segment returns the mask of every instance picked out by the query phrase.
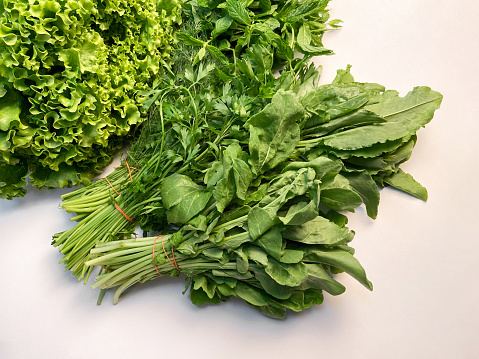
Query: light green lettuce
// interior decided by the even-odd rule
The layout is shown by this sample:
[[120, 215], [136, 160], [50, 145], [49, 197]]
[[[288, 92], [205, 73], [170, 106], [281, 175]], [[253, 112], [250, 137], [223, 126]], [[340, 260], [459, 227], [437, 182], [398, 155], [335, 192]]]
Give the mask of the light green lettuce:
[[0, 197], [7, 198], [25, 195], [25, 179], [28, 174], [35, 187], [60, 187], [86, 183], [111, 161], [112, 154], [123, 145], [125, 138], [142, 119], [135, 97], [136, 91], [147, 89], [161, 69], [161, 64], [168, 61], [173, 46], [175, 25], [182, 21], [177, 0], [63, 0], [51, 1], [5, 0], [0, 3], [0, 111]]

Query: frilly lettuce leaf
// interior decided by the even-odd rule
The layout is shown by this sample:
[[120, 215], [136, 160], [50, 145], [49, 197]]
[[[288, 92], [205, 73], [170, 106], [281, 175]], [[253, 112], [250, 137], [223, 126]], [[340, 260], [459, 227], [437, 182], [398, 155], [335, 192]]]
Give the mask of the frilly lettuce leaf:
[[168, 62], [174, 39], [175, 26], [181, 21], [178, 0], [111, 0], [107, 2], [98, 0], [61, 0], [51, 1], [5, 0], [0, 5], [0, 114], [0, 165], [2, 169], [0, 191], [0, 196], [10, 198], [24, 193], [25, 171], [30, 174], [32, 184], [38, 187], [59, 187], [84, 183], [111, 161], [111, 157], [134, 127], [143, 121], [136, 99], [137, 91], [147, 89], [160, 70], [161, 63]]

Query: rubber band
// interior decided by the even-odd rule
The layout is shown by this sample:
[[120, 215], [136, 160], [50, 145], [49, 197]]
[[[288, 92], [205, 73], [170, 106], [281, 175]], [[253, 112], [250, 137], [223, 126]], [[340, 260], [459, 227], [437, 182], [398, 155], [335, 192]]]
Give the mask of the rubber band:
[[129, 221], [132, 222], [134, 222], [134, 220], [127, 216], [116, 203], [114, 205], [117, 210]]
[[[140, 169], [133, 167], [130, 166], [129, 168], [135, 170], [140, 171]], [[123, 168], [126, 166], [119, 166], [119, 168]]]
[[133, 180], [131, 170], [129, 165], [128, 164], [127, 160], [125, 158], [125, 162], [130, 176], [130, 181], [133, 182]]
[[178, 265], [177, 265], [174, 253], [174, 247], [172, 243], [171, 248], [173, 260], [175, 264], [176, 269], [179, 270]]
[[[163, 236], [161, 235], [157, 237], [156, 237], [154, 241], [153, 248], [153, 260], [155, 260], [155, 248], [157, 239], [161, 236]], [[157, 267], [156, 263], [153, 263], [156, 270], [159, 275], [161, 276], [161, 274]]]
[[119, 196], [120, 194], [114, 187], [108, 179], [109, 178], [105, 177], [106, 180], [111, 187], [117, 194]]
[[[165, 249], [164, 244], [163, 237], [163, 235], [161, 239], [162, 241], [163, 250], [169, 262], [178, 270], [179, 270], [179, 269], [176, 263], [176, 259], [174, 263], [171, 261]], [[173, 244], [172, 246], [172, 254], [173, 252]], [[173, 256], [174, 258], [174, 255]]]
[[[170, 259], [166, 251], [164, 244], [163, 235], [161, 234], [155, 238], [153, 246], [153, 259], [155, 259], [155, 250], [157, 239], [161, 237], [161, 240], [164, 254], [165, 254], [169, 262], [178, 270], [179, 270], [179, 268], [176, 262], [176, 260], [174, 255], [173, 244], [172, 247], [172, 253], [173, 261]], [[155, 268], [158, 274], [161, 275], [155, 263], [154, 264]]]

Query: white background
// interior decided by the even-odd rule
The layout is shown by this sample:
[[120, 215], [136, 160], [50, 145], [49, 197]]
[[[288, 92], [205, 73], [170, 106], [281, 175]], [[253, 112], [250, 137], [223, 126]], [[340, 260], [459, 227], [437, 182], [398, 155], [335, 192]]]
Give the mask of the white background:
[[344, 28], [325, 36], [325, 45], [335, 51], [336, 55], [318, 60], [324, 67], [323, 83], [331, 82], [337, 69], [352, 63], [352, 73], [358, 81], [380, 83], [404, 95], [416, 85], [426, 85], [444, 94], [444, 101], [433, 121], [418, 133], [418, 142], [411, 160], [402, 167], [428, 188], [430, 200], [426, 203], [390, 189], [382, 190], [378, 219], [374, 221], [368, 219], [363, 208], [350, 215], [349, 227], [357, 232], [352, 245], [375, 287], [371, 293], [345, 274], [336, 276], [348, 289], [339, 297], [326, 296], [324, 304], [298, 314], [290, 313], [285, 321], [272, 320], [262, 316], [238, 300], [211, 306], [196, 308], [182, 292], [184, 285], [181, 279], [164, 278], [137, 288], [124, 295], [117, 306], [111, 304], [111, 295], [106, 296], [101, 306], [96, 305], [97, 291], [79, 283], [57, 263], [62, 257], [50, 244], [52, 234], [70, 228], [69, 216], [58, 208], [60, 195], [68, 190], [30, 191], [24, 199], [0, 200], [0, 358], [80, 358], [91, 357], [116, 358], [175, 357], [218, 358], [303, 357], [388, 359], [393, 358], [478, 358], [479, 246], [477, 207], [479, 200], [477, 185], [479, 175], [478, 140], [479, 128], [478, 69], [479, 4], [475, 1], [407, 0], [333, 0], [330, 4], [332, 16], [344, 20]]

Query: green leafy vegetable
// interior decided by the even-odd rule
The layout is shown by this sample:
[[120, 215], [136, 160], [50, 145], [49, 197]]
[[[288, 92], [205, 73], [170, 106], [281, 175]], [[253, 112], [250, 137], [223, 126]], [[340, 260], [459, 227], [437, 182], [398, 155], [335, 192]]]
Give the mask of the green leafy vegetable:
[[[130, 178], [129, 169], [118, 168], [110, 176], [110, 183], [121, 191], [117, 193], [103, 179], [65, 196], [61, 207], [76, 214], [77, 226], [54, 236], [53, 245], [59, 247], [66, 268], [86, 283], [94, 267], [102, 267], [93, 287], [105, 290], [115, 287], [114, 303], [131, 286], [165, 275], [186, 275], [191, 301], [197, 305], [222, 302], [235, 295], [263, 314], [275, 318], [283, 318], [288, 310], [299, 311], [324, 302], [323, 290], [337, 296], [346, 290], [333, 276], [344, 271], [372, 291], [372, 285], [349, 244], [355, 235], [346, 227], [347, 217], [337, 211], [353, 211], [364, 203], [368, 216], [377, 217], [380, 186], [390, 185], [424, 199], [424, 189], [398, 167], [410, 156], [416, 140], [416, 130], [429, 122], [442, 97], [428, 88], [419, 87], [403, 98], [379, 85], [355, 82], [348, 68], [339, 72], [332, 84], [318, 86], [320, 70], [307, 64], [312, 54], [325, 53], [321, 41], [322, 32], [338, 24], [328, 20], [325, 0], [293, 1], [284, 2], [264, 0], [258, 2], [200, 0], [182, 4], [182, 26], [177, 36], [180, 40], [172, 54], [172, 63], [150, 88], [138, 93], [149, 118], [128, 154], [128, 159], [137, 169]], [[136, 224], [144, 230], [144, 238], [130, 238]], [[147, 235], [151, 230], [161, 233], [162, 247], [155, 246], [160, 237]], [[295, 50], [304, 53], [304, 58], [295, 58]], [[129, 215], [130, 222], [118, 209]]]
[[136, 97], [136, 91], [147, 89], [160, 71], [162, 62], [168, 62], [174, 39], [175, 24], [181, 21], [178, 1], [126, 0], [103, 1], [91, 0], [75, 1], [71, 0], [30, 2], [6, 0], [0, 6], [0, 56], [3, 60], [0, 66], [0, 162], [4, 173], [0, 192], [0, 197], [7, 198], [25, 195], [25, 176], [19, 176], [27, 167], [33, 185], [39, 188], [85, 184], [111, 161], [113, 153], [122, 146], [136, 125], [143, 121]]

